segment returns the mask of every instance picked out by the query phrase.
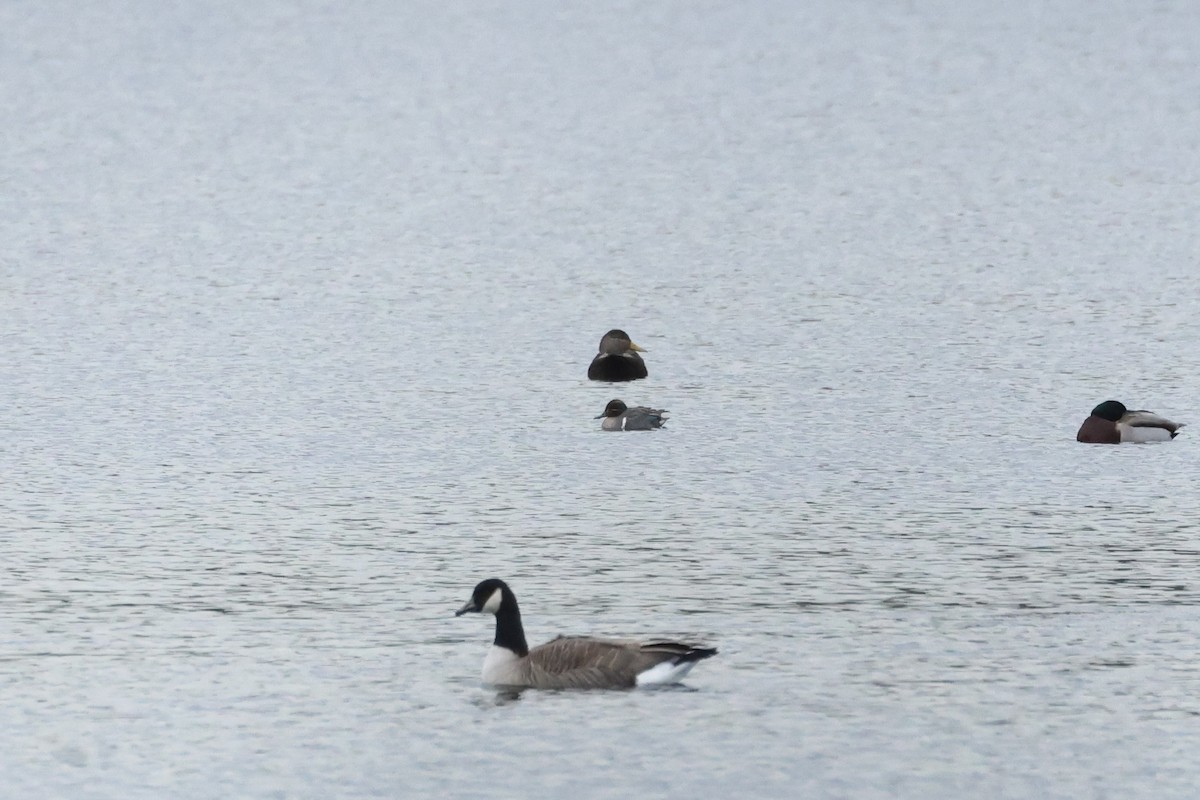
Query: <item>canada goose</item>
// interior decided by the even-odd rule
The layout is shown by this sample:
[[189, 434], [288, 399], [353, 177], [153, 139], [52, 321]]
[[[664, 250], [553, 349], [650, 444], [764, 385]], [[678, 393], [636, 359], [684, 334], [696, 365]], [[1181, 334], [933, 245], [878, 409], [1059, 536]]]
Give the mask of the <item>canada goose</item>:
[[606, 406], [603, 412], [594, 419], [604, 419], [601, 426], [604, 431], [617, 431], [652, 430], [662, 427], [667, 420], [664, 415], [668, 413], [664, 410], [645, 407], [636, 407], [630, 408], [622, 401], [618, 399], [613, 399]]
[[496, 616], [494, 645], [483, 663], [482, 678], [484, 683], [503, 687], [549, 689], [590, 688], [607, 689], [678, 683], [698, 661], [715, 655], [717, 650], [677, 642], [620, 640], [585, 637], [559, 637], [530, 651], [527, 645], [516, 597], [504, 581], [492, 578], [479, 583], [474, 589], [471, 600], [455, 613], [457, 617], [469, 612], [487, 612]]
[[1096, 406], [1077, 432], [1077, 441], [1088, 443], [1121, 443], [1130, 442], [1139, 443], [1169, 441], [1177, 435], [1183, 424], [1175, 423], [1146, 410], [1128, 410], [1120, 401], [1108, 400]]
[[646, 351], [634, 343], [624, 331], [614, 328], [603, 336], [599, 345], [598, 353], [593, 359], [588, 370], [588, 379], [600, 381], [621, 382], [647, 378], [648, 371], [639, 353]]

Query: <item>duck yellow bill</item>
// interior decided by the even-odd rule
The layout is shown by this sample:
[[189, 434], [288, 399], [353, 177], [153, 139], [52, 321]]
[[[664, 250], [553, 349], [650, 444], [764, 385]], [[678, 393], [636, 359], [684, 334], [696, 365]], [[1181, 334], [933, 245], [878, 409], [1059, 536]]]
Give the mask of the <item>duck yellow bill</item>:
[[646, 350], [635, 343], [631, 341], [628, 349], [638, 352], [647, 352]]

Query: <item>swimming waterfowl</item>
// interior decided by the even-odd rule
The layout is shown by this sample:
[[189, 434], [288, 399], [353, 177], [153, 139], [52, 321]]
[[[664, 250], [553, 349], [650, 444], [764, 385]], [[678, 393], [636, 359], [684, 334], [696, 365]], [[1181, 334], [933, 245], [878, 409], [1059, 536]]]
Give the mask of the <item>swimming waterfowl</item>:
[[1117, 443], [1132, 442], [1139, 443], [1169, 441], [1177, 435], [1183, 424], [1173, 422], [1149, 411], [1141, 410], [1128, 410], [1124, 404], [1110, 399], [1096, 406], [1077, 432], [1077, 441], [1088, 443]]
[[504, 581], [494, 578], [483, 581], [476, 586], [469, 601], [455, 613], [457, 617], [470, 612], [495, 614], [496, 623], [493, 647], [485, 659], [482, 672], [483, 683], [502, 687], [548, 689], [611, 689], [678, 683], [699, 661], [716, 655], [717, 650], [673, 641], [640, 641], [579, 637], [560, 637], [530, 650], [527, 646], [516, 597]]
[[648, 371], [639, 353], [646, 351], [631, 341], [630, 337], [623, 330], [613, 329], [603, 336], [599, 345], [598, 353], [593, 359], [588, 370], [588, 378], [592, 380], [614, 382], [630, 381], [647, 378]]
[[664, 410], [645, 407], [627, 407], [625, 403], [619, 399], [612, 399], [606, 406], [602, 413], [594, 419], [604, 419], [601, 428], [606, 431], [635, 430], [652, 430], [662, 427], [667, 420], [664, 415], [668, 413]]

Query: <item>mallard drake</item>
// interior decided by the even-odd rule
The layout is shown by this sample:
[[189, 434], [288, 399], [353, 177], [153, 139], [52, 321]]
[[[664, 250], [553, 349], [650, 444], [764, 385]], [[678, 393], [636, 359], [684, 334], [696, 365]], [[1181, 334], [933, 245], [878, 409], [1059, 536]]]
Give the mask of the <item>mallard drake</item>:
[[1096, 406], [1077, 432], [1077, 441], [1088, 443], [1139, 443], [1169, 441], [1177, 435], [1183, 424], [1173, 422], [1149, 411], [1127, 409], [1125, 405], [1115, 400], [1108, 400]]

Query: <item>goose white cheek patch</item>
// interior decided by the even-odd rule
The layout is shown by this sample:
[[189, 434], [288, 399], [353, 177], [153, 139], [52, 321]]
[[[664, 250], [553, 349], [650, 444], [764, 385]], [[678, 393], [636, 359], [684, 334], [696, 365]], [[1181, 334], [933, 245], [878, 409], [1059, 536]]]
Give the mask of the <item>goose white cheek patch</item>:
[[501, 606], [502, 598], [502, 589], [496, 588], [481, 609], [486, 613], [496, 614]]

